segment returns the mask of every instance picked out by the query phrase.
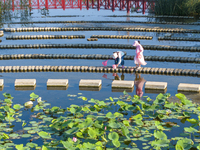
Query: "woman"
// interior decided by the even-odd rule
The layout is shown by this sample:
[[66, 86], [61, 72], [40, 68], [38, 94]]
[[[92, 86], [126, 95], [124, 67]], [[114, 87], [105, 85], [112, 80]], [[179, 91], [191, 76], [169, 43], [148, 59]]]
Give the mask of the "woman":
[[136, 47], [136, 54], [134, 58], [134, 63], [136, 64], [136, 68], [139, 69], [141, 68], [141, 65], [146, 65], [147, 64], [144, 59], [143, 52], [144, 50], [140, 43], [140, 41], [135, 41], [133, 45], [134, 46]]

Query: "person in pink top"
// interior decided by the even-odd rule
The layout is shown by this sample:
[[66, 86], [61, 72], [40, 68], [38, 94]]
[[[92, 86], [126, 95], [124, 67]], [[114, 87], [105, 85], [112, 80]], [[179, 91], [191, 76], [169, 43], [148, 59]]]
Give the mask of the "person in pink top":
[[133, 45], [134, 46], [136, 47], [136, 54], [134, 58], [134, 63], [136, 64], [136, 68], [139, 69], [141, 68], [141, 65], [146, 65], [147, 64], [144, 59], [143, 52], [144, 50], [141, 44], [140, 45], [140, 41], [135, 41]]

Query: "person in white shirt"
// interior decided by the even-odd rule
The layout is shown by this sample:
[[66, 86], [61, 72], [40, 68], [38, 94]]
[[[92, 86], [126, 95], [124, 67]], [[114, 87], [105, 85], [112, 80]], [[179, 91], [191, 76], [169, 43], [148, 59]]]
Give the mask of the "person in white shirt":
[[113, 57], [116, 67], [119, 67], [117, 66], [122, 65], [122, 68], [124, 68], [124, 59], [125, 53], [122, 51], [115, 51], [117, 52], [113, 52]]

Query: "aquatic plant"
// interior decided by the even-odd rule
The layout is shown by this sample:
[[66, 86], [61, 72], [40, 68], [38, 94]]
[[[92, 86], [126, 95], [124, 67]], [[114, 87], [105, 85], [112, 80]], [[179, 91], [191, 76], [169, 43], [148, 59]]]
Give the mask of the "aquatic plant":
[[[110, 97], [104, 100], [88, 99], [79, 93], [79, 97], [75, 95], [68, 95], [68, 97], [75, 97], [84, 101], [83, 105], [75, 105], [73, 104], [66, 108], [63, 108], [55, 106], [51, 107], [50, 104], [43, 100], [39, 96], [34, 93], [30, 93], [30, 99], [33, 104], [33, 107], [25, 107], [21, 104], [13, 104], [13, 97], [7, 93], [2, 94], [6, 99], [1, 100], [0, 115], [1, 122], [0, 127], [0, 149], [15, 149], [19, 150], [40, 149], [44, 150], [53, 149], [60, 149], [79, 150], [93, 149], [98, 150], [118, 148], [121, 149], [174, 149], [178, 150], [183, 149], [189, 149], [193, 148], [200, 149], [199, 141], [200, 109], [199, 104], [194, 104], [181, 93], [175, 95], [180, 99], [180, 103], [174, 103], [169, 101], [170, 94], [159, 94], [154, 101], [150, 97], [145, 97], [142, 99], [136, 95], [132, 97], [128, 93], [124, 91], [124, 95], [118, 98], [114, 98]], [[27, 120], [23, 120], [23, 114], [30, 110], [31, 110], [30, 117], [33, 119]], [[180, 128], [178, 132], [173, 133], [169, 131], [177, 130], [177, 128]], [[20, 139], [21, 144], [17, 144], [17, 139]]]

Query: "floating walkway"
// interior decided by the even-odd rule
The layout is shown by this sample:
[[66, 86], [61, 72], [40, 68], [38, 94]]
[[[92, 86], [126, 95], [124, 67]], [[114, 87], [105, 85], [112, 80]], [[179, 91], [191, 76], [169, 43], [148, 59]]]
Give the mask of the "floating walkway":
[[[194, 16], [175, 16], [161, 15], [107, 15], [103, 17], [132, 17], [147, 18], [176, 18], [181, 19], [179, 18], [184, 19], [194, 19]], [[46, 18], [59, 17], [85, 17], [85, 15], [65, 15], [59, 16], [61, 15], [56, 15], [54, 16], [45, 16]]]
[[20, 36], [8, 36], [7, 35], [6, 40], [28, 40], [43, 39], [84, 39], [85, 37], [85, 35], [22, 35]]
[[111, 39], [140, 39], [151, 40], [154, 38], [151, 36], [139, 36], [125, 35], [93, 35], [89, 38], [98, 38], [102, 39], [100, 38]]
[[129, 31], [146, 32], [162, 32], [179, 33], [200, 33], [200, 30], [183, 29], [179, 28], [158, 28], [160, 27], [153, 28], [135, 27], [26, 27], [22, 28], [4, 28], [3, 31], [6, 32], [36, 32], [51, 31], [55, 32], [60, 31]]
[[194, 38], [180, 37], [158, 37], [158, 40], [165, 40], [178, 41], [198, 41], [199, 43], [200, 39], [200, 38]]
[[138, 69], [133, 69], [133, 67], [118, 68], [114, 69], [111, 67], [106, 67], [88, 66], [0, 66], [0, 71], [1, 73], [18, 72], [84, 72], [107, 73], [134, 73], [151, 74], [168, 75], [187, 76], [200, 77], [200, 70], [188, 69], [183, 69], [165, 68], [155, 68], [145, 67]]
[[[143, 18], [141, 17], [145, 18], [143, 17], [148, 18], [173, 18], [171, 19], [176, 18], [181, 19], [179, 18], [184, 19], [194, 19], [194, 16], [175, 16], [161, 15], [108, 15], [104, 17], [136, 17]], [[48, 15], [47, 17], [49, 17]]]
[[[135, 50], [136, 47], [129, 44], [23, 44], [21, 45], [0, 45], [0, 49], [35, 49], [42, 48], [40, 49], [53, 48], [73, 48], [77, 49], [78, 48], [95, 49], [101, 48], [102, 49], [118, 49]], [[146, 50], [150, 50], [167, 51], [175, 51], [192, 52], [200, 52], [200, 47], [181, 46], [177, 46], [161, 45], [143, 45], [143, 48]]]
[[[4, 60], [21, 59], [91, 59], [102, 60], [106, 60], [112, 58], [112, 55], [93, 54], [81, 54], [83, 55], [77, 54], [14, 54], [8, 55], [10, 54], [3, 54], [5, 55], [0, 55], [0, 60]], [[171, 62], [188, 63], [200, 63], [200, 58], [192, 57], [184, 57], [166, 56], [144, 56], [145, 60], [148, 61], [154, 61], [167, 62]], [[134, 59], [134, 55], [127, 55], [123, 57], [125, 58], [123, 59], [128, 60], [132, 60]]]
[[169, 22], [163, 21], [159, 22], [153, 21], [34, 21], [24, 22], [20, 21], [22, 22], [17, 22], [3, 23], [0, 24], [48, 24], [52, 23], [50, 24], [67, 23], [65, 24], [72, 23], [78, 23], [76, 24], [82, 23], [80, 24], [85, 23], [100, 23], [98, 24], [103, 23], [115, 23], [113, 24], [120, 23], [128, 23], [135, 24], [133, 23], [149, 24], [167, 24], [182, 25], [200, 25], [200, 23], [196, 22], [187, 23], [185, 22]]

